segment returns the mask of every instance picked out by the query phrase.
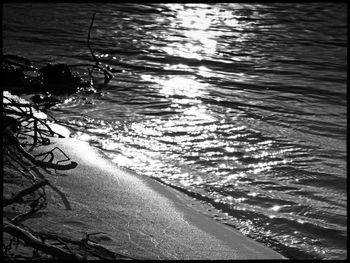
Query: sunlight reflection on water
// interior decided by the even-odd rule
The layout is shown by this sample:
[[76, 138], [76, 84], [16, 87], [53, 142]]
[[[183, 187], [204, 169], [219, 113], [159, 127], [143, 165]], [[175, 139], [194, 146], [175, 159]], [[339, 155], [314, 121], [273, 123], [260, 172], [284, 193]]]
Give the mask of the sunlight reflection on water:
[[[316, 5], [302, 5], [225, 3], [221, 4], [157, 4], [143, 5], [125, 4], [85, 5], [77, 7], [78, 12], [71, 16], [71, 5], [56, 6], [54, 19], [43, 3], [27, 13], [28, 5], [16, 12], [16, 7], [7, 16], [7, 20], [14, 21], [23, 16], [25, 23], [15, 23], [5, 28], [8, 36], [4, 46], [11, 51], [19, 47], [19, 53], [42, 61], [61, 59], [70, 62], [91, 62], [89, 50], [83, 47], [90, 16], [92, 10], [98, 10], [92, 37], [95, 52], [101, 61], [121, 69], [101, 96], [80, 94], [67, 99], [52, 111], [77, 129], [75, 136], [101, 148], [118, 164], [200, 194], [210, 200], [214, 206], [228, 214], [215, 218], [224, 219], [254, 238], [285, 251], [290, 255], [327, 258], [344, 256], [344, 227], [346, 219], [346, 104], [346, 22], [339, 8]], [[38, 16], [35, 10], [41, 10]]]

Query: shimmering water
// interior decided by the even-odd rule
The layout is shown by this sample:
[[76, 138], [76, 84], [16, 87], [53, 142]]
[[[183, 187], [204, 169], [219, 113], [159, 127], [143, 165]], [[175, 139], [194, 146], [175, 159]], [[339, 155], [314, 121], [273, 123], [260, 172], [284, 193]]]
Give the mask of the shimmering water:
[[92, 12], [97, 12], [91, 40], [94, 51], [104, 63], [125, 70], [115, 76], [108, 86], [101, 88], [101, 94], [76, 94], [52, 109], [51, 113], [59, 119], [70, 123], [75, 129], [74, 136], [100, 148], [117, 164], [172, 185], [226, 213], [216, 218], [291, 258], [346, 259], [347, 219], [346, 155], [347, 65], [347, 19], [346, 4], [317, 3], [261, 4], [122, 4], [5, 4], [3, 15], [3, 53], [22, 55], [39, 63], [56, 62], [74, 63], [92, 61], [86, 42]]

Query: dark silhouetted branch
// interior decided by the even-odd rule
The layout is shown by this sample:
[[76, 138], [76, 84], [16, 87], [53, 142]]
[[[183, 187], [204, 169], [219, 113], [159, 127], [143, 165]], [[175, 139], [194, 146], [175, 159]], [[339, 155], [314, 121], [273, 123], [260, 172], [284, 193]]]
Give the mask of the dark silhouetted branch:
[[99, 62], [94, 54], [90, 45], [90, 39], [91, 31], [95, 17], [96, 13], [93, 13], [92, 19], [91, 22], [88, 33], [88, 39], [87, 41], [88, 47], [94, 60], [97, 66], [99, 63]]
[[14, 198], [8, 199], [4, 199], [3, 202], [3, 207], [10, 205], [21, 200], [22, 198], [23, 197], [34, 192], [35, 191], [39, 188], [44, 186], [48, 184], [48, 180], [44, 179], [40, 181], [23, 190], [22, 190], [13, 197]]
[[41, 251], [53, 256], [53, 257], [57, 258], [66, 259], [71, 259], [75, 260], [79, 259], [76, 255], [72, 255], [57, 247], [47, 244], [44, 243], [33, 235], [30, 232], [10, 223], [3, 223], [3, 231], [24, 241], [26, 245], [30, 246]]

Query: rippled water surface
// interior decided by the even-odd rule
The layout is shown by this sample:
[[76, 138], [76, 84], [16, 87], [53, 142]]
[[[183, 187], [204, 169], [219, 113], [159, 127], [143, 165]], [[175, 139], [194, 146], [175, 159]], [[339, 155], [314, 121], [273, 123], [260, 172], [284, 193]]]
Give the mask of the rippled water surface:
[[245, 234], [271, 247], [290, 258], [346, 259], [347, 219], [346, 157], [347, 59], [347, 21], [346, 4], [317, 3], [263, 4], [122, 4], [4, 4], [3, 33], [3, 52], [21, 55], [43, 64], [49, 62], [93, 62], [86, 43], [88, 30], [93, 12], [97, 12], [92, 31], [91, 43], [94, 51], [104, 63], [123, 70], [105, 88], [96, 83], [102, 94], [77, 94], [67, 97], [64, 103], [51, 109], [52, 114], [59, 119], [70, 123], [75, 129], [74, 136], [100, 148], [116, 163], [171, 185], [211, 205], [222, 212], [216, 219], [233, 226]]

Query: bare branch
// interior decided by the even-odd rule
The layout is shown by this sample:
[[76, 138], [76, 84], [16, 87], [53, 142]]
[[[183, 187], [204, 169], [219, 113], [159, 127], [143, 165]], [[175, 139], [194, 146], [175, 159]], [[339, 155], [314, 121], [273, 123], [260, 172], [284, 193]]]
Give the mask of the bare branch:
[[3, 223], [3, 231], [9, 234], [17, 237], [24, 241], [26, 245], [27, 245], [51, 255], [54, 257], [64, 259], [78, 259], [76, 255], [72, 255], [57, 247], [47, 244], [44, 243], [29, 232], [21, 228], [10, 223]]
[[93, 13], [92, 19], [91, 22], [89, 29], [88, 36], [88, 42], [87, 40], [88, 47], [94, 60], [97, 66], [99, 63], [99, 62], [94, 54], [90, 45], [90, 39], [91, 31], [93, 24], [96, 13]]
[[48, 180], [44, 179], [40, 181], [23, 190], [22, 190], [13, 197], [14, 198], [8, 199], [3, 199], [3, 207], [5, 207], [21, 200], [22, 198], [23, 197], [35, 191], [39, 188], [44, 186], [48, 184]]

